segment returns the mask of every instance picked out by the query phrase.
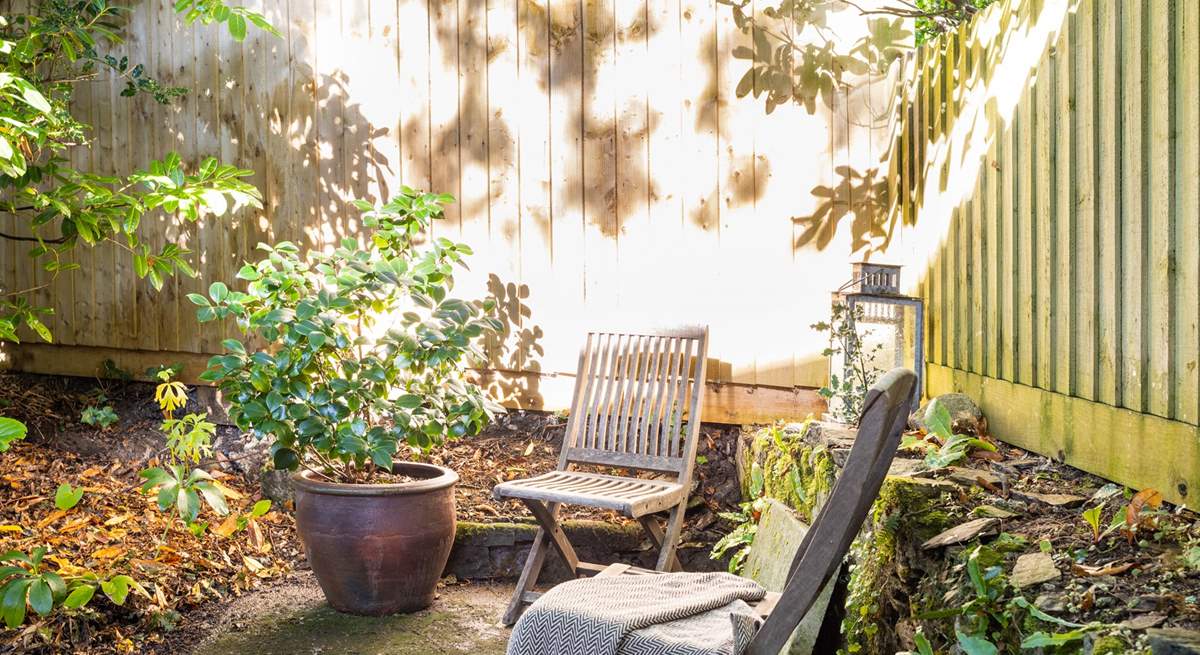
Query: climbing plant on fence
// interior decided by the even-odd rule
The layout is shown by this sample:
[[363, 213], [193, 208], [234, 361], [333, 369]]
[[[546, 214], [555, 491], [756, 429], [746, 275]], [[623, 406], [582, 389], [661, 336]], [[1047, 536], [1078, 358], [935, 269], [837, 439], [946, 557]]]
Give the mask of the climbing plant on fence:
[[[27, 245], [30, 262], [50, 273], [31, 287], [0, 289], [0, 341], [19, 341], [19, 329], [24, 325], [45, 342], [54, 339], [42, 318], [53, 310], [37, 305], [35, 294], [50, 287], [60, 275], [77, 267], [70, 254], [74, 249], [110, 242], [131, 258], [136, 274], [158, 290], [174, 273], [195, 274], [188, 262], [189, 251], [180, 243], [169, 241], [156, 249], [142, 240], [139, 229], [143, 221], [199, 220], [203, 215], [220, 215], [244, 206], [261, 206], [261, 194], [245, 180], [251, 172], [210, 157], [189, 168], [175, 152], [163, 153], [158, 160], [136, 163], [141, 166], [125, 177], [100, 175], [73, 166], [68, 151], [91, 146], [92, 128], [69, 112], [76, 86], [102, 76], [113, 76], [124, 82], [123, 97], [146, 94], [164, 105], [187, 93], [188, 89], [162, 86], [138, 64], [121, 55], [123, 21], [128, 10], [103, 0], [37, 0], [25, 12], [5, 11], [0, 17], [0, 239]], [[174, 6], [187, 22], [224, 23], [235, 39], [244, 39], [247, 22], [278, 34], [261, 15], [214, 0], [179, 0]]]
[[[141, 221], [196, 220], [206, 214], [219, 215], [246, 205], [260, 206], [261, 194], [244, 180], [252, 172], [209, 158], [190, 168], [174, 153], [163, 153], [160, 159], [142, 163], [132, 174], [117, 177], [100, 175], [72, 166], [68, 151], [91, 146], [92, 128], [69, 113], [76, 85], [103, 76], [114, 76], [125, 82], [124, 97], [147, 94], [164, 105], [187, 93], [187, 89], [162, 86], [139, 65], [120, 55], [124, 14], [129, 10], [101, 1], [40, 0], [25, 12], [0, 14], [0, 211], [4, 215], [0, 238], [27, 243], [29, 257], [50, 275], [32, 288], [5, 289], [0, 297], [0, 340], [18, 341], [18, 328], [24, 324], [46, 342], [54, 338], [40, 318], [51, 310], [35, 305], [33, 293], [49, 287], [57, 276], [76, 267], [69, 255], [73, 249], [108, 242], [115, 244], [132, 260], [136, 274], [158, 289], [175, 272], [194, 275], [182, 244], [169, 242], [156, 249], [139, 238]], [[188, 21], [225, 22], [236, 39], [244, 36], [246, 20], [270, 28], [261, 16], [213, 2], [178, 2], [176, 8]]]

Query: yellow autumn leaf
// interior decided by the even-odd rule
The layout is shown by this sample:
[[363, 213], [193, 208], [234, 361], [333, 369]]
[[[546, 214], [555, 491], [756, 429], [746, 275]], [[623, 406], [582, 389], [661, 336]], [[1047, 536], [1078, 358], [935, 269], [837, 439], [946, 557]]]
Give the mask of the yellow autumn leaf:
[[118, 557], [124, 553], [124, 549], [117, 547], [107, 547], [96, 550], [92, 555], [95, 559], [113, 559]]
[[228, 499], [240, 499], [245, 496], [241, 493], [216, 481], [213, 481], [213, 486], [217, 487]]
[[0, 532], [21, 532], [22, 530], [21, 526], [17, 525], [0, 525]]
[[220, 525], [213, 529], [213, 532], [218, 535], [224, 537], [229, 537], [236, 532], [239, 517], [234, 514], [230, 514]]
[[51, 524], [65, 516], [67, 512], [60, 510], [56, 510], [37, 523], [37, 528], [43, 528]]

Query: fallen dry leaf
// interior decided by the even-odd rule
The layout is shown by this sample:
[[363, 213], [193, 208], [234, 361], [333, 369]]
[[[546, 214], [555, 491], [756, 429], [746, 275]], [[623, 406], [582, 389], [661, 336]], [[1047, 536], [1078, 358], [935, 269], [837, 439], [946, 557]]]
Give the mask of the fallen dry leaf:
[[114, 559], [120, 556], [125, 552], [124, 549], [117, 547], [104, 547], [92, 553], [92, 557], [98, 559]]
[[66, 512], [61, 510], [56, 510], [37, 523], [37, 528], [44, 528], [62, 518], [66, 515]]
[[1072, 572], [1081, 576], [1093, 577], [1113, 575], [1118, 575], [1127, 572], [1136, 565], [1131, 562], [1121, 564], [1112, 564], [1105, 566], [1091, 566], [1077, 563], [1072, 565]]

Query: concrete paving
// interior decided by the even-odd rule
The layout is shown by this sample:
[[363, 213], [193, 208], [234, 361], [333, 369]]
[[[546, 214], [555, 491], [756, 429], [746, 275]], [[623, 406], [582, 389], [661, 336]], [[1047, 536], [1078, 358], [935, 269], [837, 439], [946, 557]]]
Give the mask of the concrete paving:
[[510, 630], [499, 625], [498, 620], [514, 587], [510, 585], [476, 584], [443, 586], [433, 606], [418, 613], [377, 618], [351, 616], [337, 613], [326, 604], [315, 584], [309, 583], [266, 592], [270, 600], [247, 603], [243, 608], [236, 601], [222, 617], [215, 621], [208, 636], [193, 651], [198, 655], [290, 655], [309, 654], [332, 655], [419, 655], [450, 653], [469, 653], [481, 655], [503, 655]]

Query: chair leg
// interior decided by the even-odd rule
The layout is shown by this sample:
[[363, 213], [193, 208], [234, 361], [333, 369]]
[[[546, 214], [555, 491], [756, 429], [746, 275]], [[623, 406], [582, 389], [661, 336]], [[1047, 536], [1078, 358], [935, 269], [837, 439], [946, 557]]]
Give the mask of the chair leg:
[[656, 567], [656, 571], [670, 571], [669, 565], [675, 558], [675, 549], [679, 539], [687, 503], [686, 499], [670, 511], [667, 527], [660, 549], [660, 553]]
[[[655, 515], [648, 515], [637, 518], [649, 536], [654, 547], [661, 552], [664, 542], [664, 535], [663, 530]], [[669, 570], [674, 572], [683, 570], [681, 565], [676, 555], [672, 552]]]
[[574, 549], [562, 528], [557, 522], [557, 511], [537, 500], [521, 499], [541, 526], [549, 542], [560, 554], [572, 575], [578, 575], [579, 561]]
[[548, 542], [548, 536], [543, 528], [539, 528], [537, 532], [519, 578], [512, 598], [502, 618], [502, 623], [506, 626], [511, 627], [521, 615], [527, 603], [523, 596], [534, 589], [544, 563]]
[[544, 504], [538, 501], [526, 500], [522, 499], [540, 525], [509, 605], [501, 621], [507, 626], [514, 625], [528, 603], [526, 594], [534, 590], [546, 557], [548, 546], [552, 546], [559, 552], [568, 568], [574, 574], [578, 573], [578, 559], [572, 546], [557, 521], [558, 503]]

